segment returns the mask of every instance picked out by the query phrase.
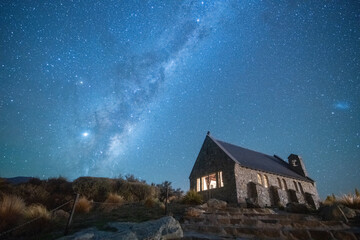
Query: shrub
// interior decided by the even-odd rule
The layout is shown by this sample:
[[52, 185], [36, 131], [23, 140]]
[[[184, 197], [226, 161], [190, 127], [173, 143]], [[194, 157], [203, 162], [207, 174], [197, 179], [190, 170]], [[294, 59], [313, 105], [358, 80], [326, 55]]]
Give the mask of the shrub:
[[151, 198], [147, 198], [144, 203], [144, 206], [148, 208], [153, 208], [157, 203], [155, 199]]
[[114, 180], [105, 178], [84, 177], [80, 177], [73, 182], [73, 189], [78, 193], [84, 196], [85, 196], [89, 199], [94, 199], [94, 201], [98, 201], [101, 202], [105, 200], [107, 195], [110, 193], [113, 188], [113, 184]]
[[0, 231], [7, 229], [8, 227], [16, 225], [19, 221], [24, 212], [25, 206], [23, 199], [17, 196], [13, 195], [4, 195], [1, 201], [0, 202]]
[[336, 198], [334, 194], [331, 195], [326, 197], [325, 201], [323, 203], [326, 205], [331, 205], [335, 203], [336, 202]]
[[116, 191], [128, 201], [132, 202], [133, 201], [142, 201], [147, 199], [148, 198], [154, 198], [155, 196], [155, 187], [149, 185], [142, 182], [128, 182], [124, 180], [118, 180], [116, 184]]
[[34, 236], [40, 233], [41, 232], [45, 232], [50, 230], [52, 226], [51, 217], [51, 215], [49, 211], [43, 205], [39, 204], [34, 204], [26, 208], [24, 215], [28, 221], [33, 220], [35, 220], [34, 221], [24, 226], [16, 232], [22, 236]]
[[123, 197], [115, 193], [110, 193], [105, 201], [102, 205], [102, 209], [109, 211], [113, 210], [124, 204], [124, 202], [125, 202]]
[[45, 190], [44, 186], [40, 185], [35, 185], [27, 183], [18, 186], [15, 190], [16, 194], [24, 199], [27, 204], [33, 204], [37, 203], [44, 204], [49, 200], [50, 194]]
[[356, 209], [360, 209], [360, 196], [349, 194], [345, 194], [347, 195], [343, 195], [339, 201], [339, 203], [340, 203], [350, 208]]
[[183, 198], [182, 201], [184, 204], [192, 204], [196, 205], [201, 204], [203, 200], [202, 201], [202, 196], [200, 194], [193, 190], [189, 190]]
[[49, 212], [43, 205], [39, 204], [34, 204], [27, 208], [26, 207], [25, 213], [25, 217], [29, 219], [39, 218], [45, 220], [50, 220], [51, 216], [51, 215]]
[[75, 211], [78, 213], [86, 213], [90, 212], [91, 208], [92, 208], [92, 204], [86, 197], [82, 196], [82, 198], [81, 196], [76, 204]]

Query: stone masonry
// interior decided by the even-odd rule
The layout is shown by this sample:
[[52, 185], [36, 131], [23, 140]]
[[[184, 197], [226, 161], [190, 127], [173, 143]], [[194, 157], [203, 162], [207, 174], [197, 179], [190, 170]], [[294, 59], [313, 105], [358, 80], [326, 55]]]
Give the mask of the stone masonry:
[[[190, 188], [197, 191], [206, 199], [215, 198], [224, 200], [230, 203], [236, 203], [245, 206], [249, 201], [261, 207], [272, 206], [286, 206], [288, 202], [305, 203], [315, 208], [319, 208], [319, 197], [317, 191], [315, 182], [307, 176], [307, 172], [303, 162], [299, 156], [292, 154], [289, 157], [289, 164], [276, 156], [272, 157], [258, 153], [253, 154], [251, 150], [244, 149], [233, 145], [230, 148], [222, 142], [215, 139], [208, 134], [206, 137], [190, 175]], [[248, 151], [255, 156], [265, 157], [263, 161], [267, 161], [266, 164], [276, 164], [292, 174], [278, 174], [274, 171], [272, 172], [252, 167], [243, 166], [242, 159], [239, 160], [233, 156], [237, 153], [240, 157], [249, 155]], [[208, 186], [204, 188], [204, 183], [203, 178], [211, 175], [215, 176], [216, 173], [216, 186], [210, 190]], [[223, 186], [220, 185], [219, 172], [222, 172], [222, 176]], [[246, 159], [247, 163], [253, 159]]]

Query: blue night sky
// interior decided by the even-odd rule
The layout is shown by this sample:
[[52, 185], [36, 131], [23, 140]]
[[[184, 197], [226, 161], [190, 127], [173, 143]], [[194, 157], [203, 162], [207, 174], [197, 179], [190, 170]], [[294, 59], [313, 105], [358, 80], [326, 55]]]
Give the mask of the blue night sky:
[[188, 190], [190, 172], [208, 130], [215, 138], [271, 155], [276, 154], [285, 159], [291, 152], [302, 156], [310, 176], [315, 180], [322, 198], [331, 193], [340, 194], [350, 192], [360, 184], [360, 2], [355, 1], [146, 1], [0, 1], [0, 177], [31, 176], [46, 178], [62, 175], [72, 180], [80, 176], [95, 176], [114, 177], [130, 173], [149, 182], [171, 181], [173, 186]]

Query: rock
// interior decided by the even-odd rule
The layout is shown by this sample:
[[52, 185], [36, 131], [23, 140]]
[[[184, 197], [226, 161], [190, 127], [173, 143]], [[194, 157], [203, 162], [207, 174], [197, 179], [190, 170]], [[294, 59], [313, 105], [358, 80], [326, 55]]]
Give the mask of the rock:
[[83, 230], [72, 235], [63, 237], [58, 240], [86, 240], [105, 239], [109, 240], [116, 239], [126, 239], [130, 240], [145, 239], [151, 240], [164, 239], [175, 239], [183, 237], [183, 232], [179, 222], [172, 217], [168, 216], [157, 220], [149, 221], [141, 223], [122, 223], [120, 222], [108, 223], [105, 228], [111, 230], [111, 232], [105, 231], [100, 231], [95, 228], [91, 228]]
[[261, 208], [261, 207], [254, 199], [250, 198], [246, 198], [246, 202], [247, 208]]
[[355, 218], [356, 216], [356, 212], [353, 210], [349, 208], [339, 204], [335, 204], [333, 205], [321, 207], [319, 215], [325, 220], [336, 220], [348, 222], [348, 218]]
[[146, 222], [137, 224], [134, 225], [131, 230], [137, 235], [138, 239], [170, 239], [179, 238], [183, 237], [183, 232], [179, 222], [169, 215], [168, 217], [164, 217], [160, 219]]
[[202, 209], [206, 209], [205, 210], [208, 208], [208, 204], [206, 203], [203, 204], [196, 207]]
[[67, 212], [61, 209], [60, 210], [56, 210], [53, 214], [53, 218], [61, 220], [68, 219], [70, 214]]
[[306, 204], [294, 203], [288, 203], [286, 206], [285, 210], [288, 212], [295, 213], [299, 213], [306, 214], [310, 212], [311, 210]]
[[206, 211], [201, 209], [191, 207], [189, 208], [187, 208], [186, 212], [186, 216], [191, 217], [198, 217]]
[[226, 208], [227, 204], [226, 202], [221, 200], [215, 199], [211, 199], [209, 200], [208, 200], [207, 204], [209, 208], [218, 209], [222, 209]]

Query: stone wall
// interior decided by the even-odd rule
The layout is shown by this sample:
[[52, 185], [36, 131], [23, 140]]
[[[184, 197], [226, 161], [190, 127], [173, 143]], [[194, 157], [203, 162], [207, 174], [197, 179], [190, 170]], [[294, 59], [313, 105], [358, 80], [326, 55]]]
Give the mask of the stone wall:
[[[311, 195], [316, 209], [319, 205], [319, 199], [315, 183], [284, 177], [273, 174], [267, 173], [260, 171], [242, 167], [238, 164], [235, 164], [235, 176], [236, 180], [237, 200], [238, 203], [241, 204], [245, 203], [247, 198], [254, 198], [253, 193], [248, 193], [249, 186], [248, 188], [249, 181], [261, 186], [256, 186], [256, 191], [258, 195], [259, 201], [266, 205], [267, 204], [276, 205], [280, 204], [284, 206], [289, 202], [289, 199], [296, 199], [295, 202], [303, 203], [307, 203], [311, 205], [309, 199]], [[264, 175], [266, 175], [268, 179], [268, 186], [267, 189], [264, 185]], [[260, 174], [262, 180], [262, 184], [258, 184], [258, 178], [257, 174]], [[281, 182], [281, 186], [279, 186], [278, 177]], [[265, 198], [268, 197], [268, 201], [261, 198]], [[285, 180], [286, 186], [283, 185]], [[307, 194], [307, 198], [305, 198], [305, 194]], [[295, 184], [298, 184], [296, 189]], [[301, 184], [301, 189], [299, 184], [299, 183]]]
[[[222, 172], [224, 186], [199, 192], [205, 200], [212, 198], [216, 198], [230, 202], [237, 203], [241, 205], [245, 205], [247, 199], [251, 198], [256, 199], [261, 206], [274, 206], [281, 205], [285, 206], [292, 198], [296, 202], [308, 204], [318, 208], [319, 204], [319, 198], [315, 183], [284, 177], [269, 173], [242, 167], [236, 163], [212, 140], [210, 136], [206, 136], [205, 140], [200, 151], [190, 175], [190, 189], [196, 190], [197, 179], [215, 173]], [[268, 177], [268, 186], [264, 186], [264, 176]], [[261, 174], [262, 183], [259, 185], [257, 174]], [[282, 185], [279, 186], [278, 178]], [[254, 182], [254, 186], [248, 184]], [[286, 186], [283, 185], [285, 181]]]
[[222, 171], [222, 174], [224, 186], [220, 188], [211, 189], [199, 192], [203, 197], [206, 200], [210, 198], [216, 198], [224, 200], [230, 202], [236, 202], [236, 187], [234, 169], [235, 162], [226, 155], [212, 140], [208, 135], [205, 140], [198, 156], [195, 163], [192, 171], [189, 178], [190, 180], [190, 189], [196, 190], [196, 183], [197, 179], [217, 172]]

